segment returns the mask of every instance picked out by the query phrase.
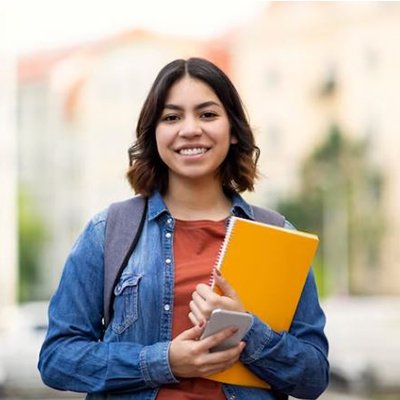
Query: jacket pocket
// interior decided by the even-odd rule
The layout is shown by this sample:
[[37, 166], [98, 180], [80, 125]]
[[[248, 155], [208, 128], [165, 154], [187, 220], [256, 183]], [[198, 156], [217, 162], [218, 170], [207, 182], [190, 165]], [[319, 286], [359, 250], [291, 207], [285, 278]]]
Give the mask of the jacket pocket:
[[119, 282], [114, 289], [114, 294], [115, 296], [113, 309], [114, 313], [112, 323], [112, 329], [118, 334], [120, 334], [136, 321], [138, 317], [138, 298], [139, 282], [143, 275], [137, 275], [129, 274], [131, 275], [122, 276]]

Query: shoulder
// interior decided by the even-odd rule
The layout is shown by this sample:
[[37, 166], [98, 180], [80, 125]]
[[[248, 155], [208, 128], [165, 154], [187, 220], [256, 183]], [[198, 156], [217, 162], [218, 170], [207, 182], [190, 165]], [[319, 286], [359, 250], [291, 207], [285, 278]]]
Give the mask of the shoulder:
[[286, 218], [283, 215], [276, 211], [268, 208], [263, 208], [258, 206], [252, 205], [252, 208], [255, 220], [260, 222], [267, 223], [273, 225], [284, 227], [286, 222]]
[[108, 218], [116, 213], [119, 214], [121, 213], [125, 215], [131, 211], [142, 209], [145, 204], [145, 198], [141, 196], [136, 196], [131, 198], [111, 203], [109, 206], [94, 215], [89, 222], [90, 225], [97, 226], [101, 226], [105, 227]]
[[239, 194], [232, 195], [232, 201], [233, 205], [234, 215], [240, 216], [244, 216], [246, 218], [253, 219], [256, 221], [273, 225], [282, 227], [286, 229], [291, 229], [295, 230], [296, 228], [287, 220], [285, 216], [279, 213], [278, 211], [246, 202]]
[[285, 219], [285, 223], [284, 228], [287, 229], [293, 230], [297, 230], [295, 226], [289, 221]]
[[292, 230], [296, 230], [295, 226], [291, 222], [287, 220], [285, 216], [281, 214], [277, 211], [272, 209], [259, 207], [260, 206], [251, 205], [254, 213], [254, 219], [257, 221], [263, 222], [283, 227], [283, 228]]
[[109, 207], [106, 208], [98, 212], [90, 219], [89, 224], [95, 226], [101, 225], [105, 225], [107, 218]]
[[147, 199], [140, 195], [138, 195], [131, 198], [116, 202], [111, 204], [108, 209], [107, 215], [113, 216], [117, 214], [123, 217], [131, 215], [133, 213], [142, 213], [146, 206]]
[[89, 237], [100, 242], [103, 242], [107, 231], [110, 225], [116, 225], [118, 228], [121, 224], [124, 225], [131, 220], [132, 213], [137, 213], [140, 209], [140, 214], [141, 216], [145, 205], [144, 197], [136, 196], [132, 198], [112, 203], [102, 210], [93, 215], [87, 223], [83, 232], [80, 237], [86, 239]]
[[103, 240], [104, 242], [105, 229], [108, 211], [108, 207], [98, 212], [91, 217], [87, 223], [85, 227], [78, 238], [77, 242], [75, 243], [75, 247], [83, 243], [90, 243], [97, 244], [102, 246]]

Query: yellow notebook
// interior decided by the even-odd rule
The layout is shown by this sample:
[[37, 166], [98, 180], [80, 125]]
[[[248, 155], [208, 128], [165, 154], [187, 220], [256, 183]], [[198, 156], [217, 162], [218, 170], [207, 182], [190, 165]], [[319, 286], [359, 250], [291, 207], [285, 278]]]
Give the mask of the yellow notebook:
[[[217, 262], [217, 267], [237, 292], [246, 310], [256, 315], [274, 330], [279, 332], [289, 330], [310, 266], [318, 245], [318, 236], [295, 230], [290, 230], [231, 216], [225, 238]], [[238, 362], [229, 369], [206, 378], [225, 383], [264, 388], [271, 387], [256, 376], [241, 363]], [[218, 292], [218, 287], [213, 288]]]

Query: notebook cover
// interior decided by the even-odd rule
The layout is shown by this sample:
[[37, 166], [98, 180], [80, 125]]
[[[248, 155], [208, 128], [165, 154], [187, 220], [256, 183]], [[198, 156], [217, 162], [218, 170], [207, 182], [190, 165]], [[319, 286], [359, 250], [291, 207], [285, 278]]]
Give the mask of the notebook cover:
[[[318, 236], [300, 231], [291, 230], [235, 217], [231, 217], [224, 242], [217, 261], [217, 267], [237, 292], [246, 310], [255, 314], [275, 331], [288, 331], [290, 326], [309, 271], [310, 266], [318, 245]], [[260, 379], [241, 363], [238, 362], [228, 370], [206, 377], [209, 379], [232, 384], [264, 388], [271, 387]], [[218, 292], [218, 287], [213, 288]]]

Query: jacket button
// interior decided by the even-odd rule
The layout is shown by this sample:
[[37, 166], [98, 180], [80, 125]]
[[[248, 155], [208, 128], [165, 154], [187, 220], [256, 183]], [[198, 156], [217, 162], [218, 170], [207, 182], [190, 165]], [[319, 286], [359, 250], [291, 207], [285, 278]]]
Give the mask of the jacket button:
[[170, 309], [170, 305], [169, 304], [165, 304], [164, 306], [164, 310], [167, 311], [171, 310]]

